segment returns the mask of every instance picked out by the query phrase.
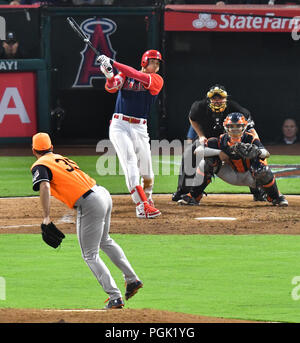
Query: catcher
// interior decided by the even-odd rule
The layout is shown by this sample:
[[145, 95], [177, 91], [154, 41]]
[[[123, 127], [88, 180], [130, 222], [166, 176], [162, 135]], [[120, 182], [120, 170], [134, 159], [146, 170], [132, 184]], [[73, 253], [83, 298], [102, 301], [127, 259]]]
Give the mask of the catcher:
[[[211, 181], [213, 176], [216, 175], [226, 182], [233, 185], [254, 187], [261, 186], [267, 195], [267, 200], [274, 205], [283, 206], [288, 206], [288, 202], [284, 196], [279, 193], [274, 175], [268, 165], [266, 164], [265, 159], [270, 156], [269, 152], [263, 146], [258, 137], [251, 133], [246, 131], [248, 123], [243, 114], [235, 112], [228, 115], [225, 119], [223, 123], [225, 134], [220, 135], [219, 138], [209, 138], [206, 144], [206, 147], [200, 146], [196, 149], [196, 153], [202, 153], [204, 148], [204, 159], [202, 159], [197, 169], [197, 177], [204, 179], [200, 187], [192, 187], [191, 192], [185, 195], [177, 202], [184, 205], [198, 205], [206, 187]], [[222, 153], [223, 164], [219, 157]], [[198, 178], [198, 185], [200, 183]]]
[[[172, 201], [176, 201], [180, 200], [181, 196], [187, 194], [191, 189], [190, 181], [191, 183], [194, 179], [197, 162], [194, 152], [197, 147], [203, 142], [207, 141], [207, 138], [216, 137], [224, 133], [223, 122], [227, 115], [234, 112], [243, 113], [248, 123], [246, 131], [258, 136], [254, 126], [254, 122], [249, 110], [243, 107], [231, 98], [223, 85], [216, 84], [209, 89], [205, 98], [192, 104], [189, 115], [189, 121], [195, 131], [198, 138], [193, 140], [193, 143], [187, 147], [183, 154], [178, 181], [177, 191], [172, 195]], [[250, 187], [250, 191], [253, 195], [253, 201], [266, 201], [266, 196], [261, 187], [254, 188]], [[191, 164], [189, 162], [191, 156]]]
[[132, 268], [122, 249], [109, 235], [112, 200], [108, 191], [103, 187], [96, 185], [96, 181], [81, 170], [75, 162], [61, 155], [53, 153], [53, 147], [49, 135], [45, 133], [38, 133], [32, 137], [32, 150], [37, 160], [31, 167], [33, 178], [33, 191], [40, 191], [40, 198], [43, 211], [43, 221], [41, 225], [43, 241], [54, 248], [58, 248], [65, 237], [50, 219], [50, 194], [70, 207], [77, 209], [77, 234], [83, 258], [108, 296], [106, 308], [111, 309], [123, 308], [124, 304], [121, 293], [104, 262], [100, 259], [99, 248], [105, 252], [112, 261], [123, 273], [126, 284], [125, 300], [129, 300], [143, 285]]

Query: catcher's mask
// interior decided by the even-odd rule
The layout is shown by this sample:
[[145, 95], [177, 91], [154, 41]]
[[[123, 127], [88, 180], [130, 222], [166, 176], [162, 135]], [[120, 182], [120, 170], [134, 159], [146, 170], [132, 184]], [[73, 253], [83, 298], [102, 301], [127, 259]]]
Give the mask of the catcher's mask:
[[161, 53], [157, 50], [147, 50], [143, 55], [141, 61], [141, 66], [145, 68], [146, 68], [149, 62], [149, 59], [156, 59], [160, 61], [161, 62], [163, 61]]
[[246, 119], [242, 113], [241, 113], [235, 112], [237, 113], [232, 113], [227, 116], [224, 121], [223, 124], [225, 130], [228, 135], [233, 142], [238, 142], [240, 141], [242, 136], [246, 129], [248, 123]]
[[213, 86], [212, 86], [207, 93], [207, 98], [208, 104], [210, 108], [213, 112], [219, 113], [224, 111], [227, 105], [227, 97], [228, 95], [226, 90], [224, 86], [217, 84]]

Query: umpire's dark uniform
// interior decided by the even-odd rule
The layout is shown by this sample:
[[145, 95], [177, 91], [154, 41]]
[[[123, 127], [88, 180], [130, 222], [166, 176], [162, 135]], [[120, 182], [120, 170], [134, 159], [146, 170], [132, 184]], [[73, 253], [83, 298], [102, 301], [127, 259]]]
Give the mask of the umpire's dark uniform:
[[[189, 117], [191, 120], [197, 122], [200, 126], [204, 135], [206, 138], [217, 137], [223, 133], [224, 133], [223, 122], [227, 115], [234, 112], [243, 113], [248, 122], [247, 130], [254, 128], [254, 123], [248, 110], [240, 105], [236, 102], [230, 99], [227, 99], [226, 107], [223, 112], [214, 112], [208, 105], [207, 98], [199, 101], [195, 101], [192, 105], [190, 110]], [[196, 171], [196, 158], [194, 152], [199, 144], [198, 138], [196, 138], [191, 145], [188, 146], [185, 151], [181, 163], [180, 172], [178, 180], [178, 185], [176, 193], [173, 194], [172, 199], [173, 201], [177, 201], [181, 199], [181, 195], [189, 193], [190, 189], [186, 184], [187, 179], [189, 178], [193, 179]], [[191, 170], [192, 174], [188, 175], [185, 173], [184, 162], [192, 159], [192, 168], [185, 168]], [[253, 195], [256, 190], [250, 189]]]

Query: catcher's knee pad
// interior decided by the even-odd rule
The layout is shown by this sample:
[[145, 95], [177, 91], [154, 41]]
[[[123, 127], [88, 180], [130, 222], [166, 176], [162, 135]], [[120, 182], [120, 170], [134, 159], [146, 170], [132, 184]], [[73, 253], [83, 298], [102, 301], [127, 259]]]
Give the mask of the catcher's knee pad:
[[221, 166], [221, 160], [217, 157], [207, 157], [209, 158], [205, 158], [205, 160], [204, 171], [206, 175], [212, 176], [218, 172]]
[[269, 166], [265, 165], [260, 165], [252, 171], [252, 174], [256, 181], [257, 185], [261, 185], [260, 186], [270, 183], [273, 180], [274, 176]]

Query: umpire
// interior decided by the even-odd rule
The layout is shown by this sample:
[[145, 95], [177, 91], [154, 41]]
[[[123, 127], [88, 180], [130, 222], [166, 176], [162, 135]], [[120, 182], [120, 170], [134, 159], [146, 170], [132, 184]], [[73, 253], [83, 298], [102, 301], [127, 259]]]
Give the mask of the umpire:
[[[206, 98], [194, 102], [191, 107], [189, 114], [189, 120], [198, 137], [195, 138], [192, 144], [188, 145], [184, 152], [182, 159], [178, 181], [177, 191], [173, 194], [172, 199], [174, 202], [180, 200], [182, 195], [184, 195], [190, 192], [191, 186], [188, 186], [189, 182], [187, 182], [194, 178], [196, 169], [196, 158], [194, 152], [201, 142], [206, 142], [207, 138], [213, 137], [217, 137], [224, 132], [223, 126], [223, 122], [227, 115], [234, 112], [243, 113], [248, 122], [247, 131], [258, 136], [254, 128], [254, 123], [251, 117], [249, 110], [243, 107], [233, 100], [228, 98], [228, 94], [224, 86], [217, 84], [211, 87], [207, 93]], [[254, 201], [266, 201], [266, 196], [261, 188], [250, 188]], [[191, 159], [192, 161], [191, 175], [186, 173], [185, 161], [189, 161]]]

